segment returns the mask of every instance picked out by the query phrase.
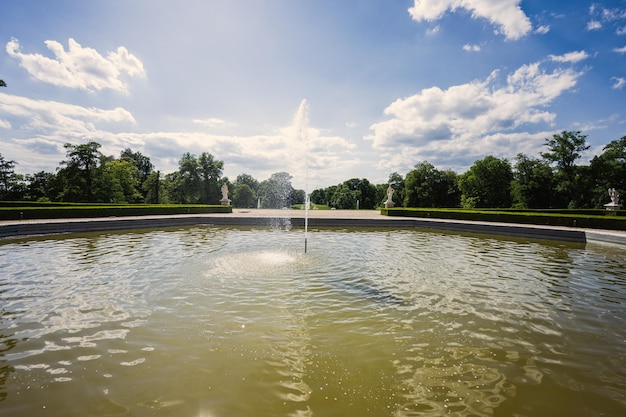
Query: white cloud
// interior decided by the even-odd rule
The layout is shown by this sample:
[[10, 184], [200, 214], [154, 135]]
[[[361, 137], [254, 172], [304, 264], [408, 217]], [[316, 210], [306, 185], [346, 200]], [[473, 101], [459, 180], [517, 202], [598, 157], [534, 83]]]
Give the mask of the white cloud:
[[435, 27], [430, 28], [426, 31], [426, 35], [429, 36], [433, 36], [437, 34], [440, 30], [440, 25], [436, 25]]
[[383, 153], [384, 165], [410, 157], [411, 161], [407, 166], [384, 166], [396, 170], [408, 169], [419, 160], [427, 160], [439, 166], [450, 167], [467, 158], [474, 160], [487, 153], [507, 155], [511, 157], [531, 146], [516, 140], [523, 137], [533, 137], [534, 133], [518, 132], [523, 126], [552, 125], [557, 115], [545, 109], [554, 99], [575, 86], [581, 74], [570, 69], [558, 69], [549, 73], [542, 70], [538, 62], [521, 67], [507, 76], [505, 85], [498, 85], [499, 74], [496, 70], [486, 79], [450, 87], [446, 90], [436, 87], [424, 89], [417, 94], [396, 100], [383, 111], [390, 119], [375, 124], [370, 127], [372, 134], [365, 139], [372, 140], [373, 147]]
[[614, 48], [613, 51], [618, 53], [622, 54], [626, 53], [626, 46], [619, 48]]
[[444, 14], [449, 10], [453, 12], [459, 9], [464, 9], [471, 12], [473, 18], [483, 18], [488, 20], [494, 25], [498, 27], [500, 32], [504, 34], [507, 39], [514, 40], [520, 39], [529, 33], [532, 29], [531, 22], [521, 9], [519, 5], [522, 0], [414, 0], [414, 5], [407, 10], [415, 21], [433, 21], [441, 19]]
[[602, 28], [602, 23], [598, 21], [592, 20], [587, 23], [587, 30], [590, 31], [594, 30], [598, 30]]
[[[0, 93], [0, 113], [8, 120], [0, 119], [0, 127], [11, 128], [12, 138], [3, 143], [3, 153], [18, 161], [22, 172], [52, 171], [65, 156], [64, 143], [84, 143], [90, 140], [100, 143], [102, 152], [107, 155], [116, 155], [127, 146], [148, 156], [158, 169], [168, 172], [176, 171], [179, 158], [187, 151], [197, 155], [203, 152], [209, 152], [217, 158], [226, 162], [225, 174], [235, 176], [241, 173], [248, 173], [262, 180], [279, 171], [290, 172], [294, 177], [293, 186], [301, 189], [305, 187], [304, 166], [307, 157], [309, 164], [310, 184], [324, 186], [334, 183], [336, 178], [341, 178], [354, 167], [361, 163], [355, 144], [342, 137], [330, 135], [314, 127], [308, 129], [309, 142], [305, 145], [297, 137], [296, 127], [291, 126], [275, 129], [270, 132], [243, 136], [218, 134], [211, 134], [204, 131], [161, 131], [146, 133], [132, 131], [136, 126], [133, 114], [122, 108], [106, 109], [90, 108], [48, 100], [38, 100]], [[218, 126], [229, 123], [221, 119], [210, 118], [192, 120], [195, 124]], [[18, 155], [28, 155], [27, 159]]]
[[108, 52], [106, 59], [94, 49], [82, 46], [73, 39], [69, 37], [67, 50], [58, 42], [51, 40], [44, 41], [47, 47], [54, 55], [54, 59], [38, 54], [25, 54], [20, 51], [20, 45], [18, 39], [13, 39], [6, 44], [6, 51], [12, 57], [20, 61], [20, 65], [32, 76], [37, 80], [60, 86], [91, 91], [110, 89], [126, 93], [128, 88], [122, 78], [125, 74], [129, 76], [141, 76], [145, 74], [142, 62], [123, 47], [119, 46], [115, 52]]
[[472, 52], [477, 52], [481, 51], [481, 47], [478, 45], [474, 45], [466, 44], [461, 48], [465, 51]]
[[583, 60], [588, 58], [590, 56], [584, 51], [575, 51], [560, 55], [549, 55], [549, 58], [551, 61], [564, 63], [568, 62], [569, 63], [575, 63]]
[[626, 87], [626, 79], [622, 77], [613, 77], [610, 79], [615, 81], [615, 82], [612, 87], [614, 89], [621, 90], [625, 85]]
[[626, 26], [619, 28], [616, 30], [616, 34], [619, 35], [625, 35], [626, 33]]
[[548, 25], [541, 25], [543, 26], [539, 26], [535, 31], [535, 33], [540, 34], [547, 34], [550, 30], [550, 26]]
[[206, 126], [209, 127], [231, 127], [236, 125], [234, 124], [218, 118], [208, 118], [206, 119], [196, 119], [192, 120], [193, 123]]

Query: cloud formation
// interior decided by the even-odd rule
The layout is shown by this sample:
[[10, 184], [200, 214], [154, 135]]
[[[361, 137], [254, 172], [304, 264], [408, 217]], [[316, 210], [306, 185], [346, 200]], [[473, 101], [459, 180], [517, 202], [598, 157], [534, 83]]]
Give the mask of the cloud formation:
[[588, 54], [584, 51], [575, 51], [561, 55], [550, 55], [548, 57], [551, 61], [563, 63], [575, 63], [583, 60], [588, 58]]
[[53, 53], [54, 59], [38, 54], [30, 54], [22, 53], [19, 41], [13, 38], [6, 45], [6, 52], [12, 57], [18, 60], [20, 64], [31, 76], [40, 81], [59, 86], [92, 91], [97, 91], [107, 89], [127, 93], [127, 86], [123, 79], [123, 75], [132, 76], [143, 76], [145, 73], [142, 62], [124, 47], [120, 46], [113, 52], [108, 52], [107, 57], [103, 56], [94, 49], [82, 46], [70, 37], [67, 51], [62, 44], [56, 41], [50, 40], [45, 41], [46, 46]]
[[383, 165], [392, 169], [400, 170], [409, 168], [417, 162], [426, 160], [437, 165], [455, 169], [464, 158], [475, 159], [485, 154], [487, 150], [490, 154], [513, 156], [518, 152], [526, 152], [533, 147], [527, 141], [534, 135], [522, 131], [530, 125], [543, 127], [551, 126], [555, 120], [556, 114], [545, 109], [553, 100], [574, 87], [582, 73], [569, 69], [555, 69], [550, 72], [544, 70], [539, 62], [522, 66], [507, 76], [504, 85], [498, 84], [499, 72], [494, 70], [485, 80], [478, 80], [465, 84], [452, 86], [445, 90], [435, 86], [425, 89], [414, 95], [396, 100], [385, 109], [384, 113], [389, 119], [370, 126], [372, 134], [366, 138], [372, 141], [373, 147], [381, 151], [384, 157]]
[[117, 155], [122, 150], [129, 147], [150, 157], [154, 164], [167, 172], [176, 170], [181, 156], [187, 151], [197, 155], [208, 150], [217, 158], [228, 162], [227, 169], [235, 173], [253, 173], [263, 180], [275, 172], [288, 171], [294, 176], [294, 183], [303, 189], [305, 182], [303, 166], [307, 157], [311, 172], [310, 184], [325, 185], [333, 182], [333, 178], [341, 178], [343, 173], [361, 163], [354, 153], [357, 146], [344, 138], [327, 134], [313, 127], [308, 130], [309, 142], [306, 147], [297, 138], [296, 127], [288, 126], [267, 132], [243, 136], [219, 134], [209, 131], [231, 126], [228, 122], [215, 118], [189, 120], [190, 124], [199, 124], [201, 130], [140, 132], [133, 131], [137, 124], [131, 112], [123, 108], [106, 109], [80, 106], [51, 100], [40, 100], [0, 93], [0, 113], [13, 119], [13, 125], [6, 120], [0, 119], [0, 128], [13, 129], [14, 136], [3, 144], [3, 153], [29, 155], [28, 160], [19, 160], [20, 168], [26, 172], [54, 169], [47, 156], [53, 156], [52, 160], [61, 161], [65, 154], [63, 143], [85, 143], [90, 140], [100, 143], [104, 154]]
[[622, 77], [613, 77], [610, 79], [614, 81], [614, 82], [612, 89], [621, 90], [625, 85], [626, 87], [626, 79]]
[[480, 52], [481, 50], [481, 49], [480, 45], [474, 45], [466, 44], [461, 48], [465, 51], [472, 52]]
[[509, 40], [516, 40], [521, 38], [530, 33], [532, 29], [532, 25], [529, 19], [522, 10], [520, 6], [521, 0], [414, 0], [414, 5], [407, 10], [415, 21], [433, 21], [441, 19], [445, 13], [449, 10], [453, 12], [459, 9], [464, 9], [471, 13], [473, 18], [485, 18], [498, 28], [498, 31], [503, 34]]

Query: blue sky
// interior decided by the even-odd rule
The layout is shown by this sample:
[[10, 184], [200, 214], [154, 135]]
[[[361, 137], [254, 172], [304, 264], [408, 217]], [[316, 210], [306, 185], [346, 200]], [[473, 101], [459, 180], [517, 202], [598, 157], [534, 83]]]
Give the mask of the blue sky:
[[[116, 156], [127, 147], [149, 156], [158, 170], [173, 172], [182, 154], [209, 152], [225, 163], [224, 175], [232, 179], [244, 172], [262, 181], [275, 172], [289, 171], [297, 188], [323, 188], [356, 177], [384, 184], [392, 171], [405, 175], [418, 162], [428, 161], [438, 168], [464, 173], [473, 162], [489, 154], [513, 161], [518, 152], [538, 158], [546, 138], [563, 130], [582, 130], [591, 146], [585, 161], [602, 151], [603, 146], [626, 135], [626, 0], [598, 2], [549, 0], [314, 0], [202, 0], [165, 1], [3, 0], [0, 30], [0, 76], [9, 87], [0, 89], [0, 155], [17, 162], [16, 172], [53, 171], [65, 157], [64, 143], [100, 142], [104, 153]], [[309, 106], [307, 141], [299, 140], [293, 120], [303, 99]]]

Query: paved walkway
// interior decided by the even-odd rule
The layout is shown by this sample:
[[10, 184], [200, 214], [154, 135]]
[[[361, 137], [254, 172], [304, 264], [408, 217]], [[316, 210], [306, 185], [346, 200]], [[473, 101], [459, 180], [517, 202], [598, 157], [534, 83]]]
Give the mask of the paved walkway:
[[309, 210], [307, 214], [305, 210], [233, 209], [232, 213], [138, 216], [95, 218], [23, 220], [19, 221], [0, 221], [0, 238], [13, 238], [22, 236], [73, 233], [96, 231], [170, 227], [196, 225], [221, 225], [268, 226], [287, 219], [293, 227], [304, 227], [306, 217], [309, 227], [364, 227], [387, 228], [410, 228], [454, 231], [458, 232], [495, 234], [499, 235], [580, 242], [606, 243], [626, 246], [626, 231], [597, 230], [549, 226], [439, 219], [431, 219], [380, 215], [379, 210]]

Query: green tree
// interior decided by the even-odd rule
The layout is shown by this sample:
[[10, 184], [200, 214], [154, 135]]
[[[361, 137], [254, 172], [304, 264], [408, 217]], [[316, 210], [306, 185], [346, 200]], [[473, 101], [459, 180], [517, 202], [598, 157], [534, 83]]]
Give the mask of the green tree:
[[455, 207], [459, 205], [460, 195], [457, 184], [457, 177], [455, 173], [451, 171], [442, 171], [438, 170], [431, 164], [427, 162], [422, 162], [415, 165], [415, 168], [407, 174], [405, 181], [404, 205], [408, 207]]
[[294, 189], [291, 194], [290, 201], [291, 199], [291, 204], [304, 204], [305, 202], [306, 196], [306, 192], [302, 189]]
[[[344, 187], [350, 191], [350, 195], [354, 200], [353, 204], [342, 203], [342, 207], [336, 203], [338, 197], [332, 197], [336, 200], [334, 206], [337, 208], [357, 208], [357, 202], [360, 209], [372, 209], [378, 205], [376, 187], [370, 183], [366, 178], [353, 178], [343, 182], [339, 188]], [[347, 197], [348, 194], [341, 190], [342, 198]]]
[[131, 160], [125, 159], [118, 160], [118, 159], [109, 158], [101, 163], [98, 175], [94, 182], [95, 197], [95, 201], [115, 203], [137, 203], [142, 201], [143, 197], [139, 190], [139, 177], [137, 168]]
[[244, 185], [242, 184], [248, 185], [255, 194], [258, 192], [259, 188], [259, 183], [255, 178], [248, 174], [244, 173], [237, 176], [234, 185]]
[[349, 185], [345, 182], [337, 186], [331, 200], [331, 206], [338, 209], [356, 209], [356, 201], [359, 199], [360, 195], [359, 191], [351, 189]]
[[0, 200], [6, 200], [11, 199], [12, 192], [16, 184], [16, 175], [14, 170], [16, 162], [12, 160], [6, 160], [0, 153]]
[[608, 188], [615, 188], [622, 197], [626, 197], [626, 135], [622, 138], [612, 141], [603, 148], [603, 153], [593, 158], [590, 164], [590, 176], [593, 178], [591, 204], [595, 207], [602, 208], [604, 204], [609, 203]]
[[27, 185], [26, 192], [26, 199], [33, 201], [52, 201], [56, 195], [53, 195], [52, 190], [52, 185], [56, 174], [44, 171], [40, 171], [34, 174], [26, 176]]
[[154, 167], [150, 160], [150, 158], [144, 155], [139, 152], [134, 152], [129, 148], [125, 148], [120, 154], [120, 160], [124, 161], [128, 161], [134, 165], [136, 169], [136, 173], [138, 184], [137, 189], [142, 195], [142, 200], [143, 198], [145, 201], [146, 193], [143, 188], [143, 184], [148, 178], [153, 171]]
[[292, 204], [291, 201], [293, 190], [291, 183], [292, 176], [285, 172], [279, 172], [271, 175], [269, 179], [262, 181], [259, 186], [259, 190], [258, 194], [261, 199], [261, 204], [262, 208], [279, 208], [288, 207]]
[[67, 143], [64, 145], [67, 155], [67, 160], [61, 162], [61, 166], [65, 166], [57, 173], [63, 178], [64, 186], [60, 196], [62, 201], [79, 202], [90, 202], [94, 200], [93, 187], [92, 188], [95, 173], [102, 155], [99, 149], [101, 145], [95, 141], [91, 141], [86, 144], [74, 145]]
[[587, 136], [578, 131], [563, 131], [559, 134], [555, 134], [544, 141], [549, 150], [548, 152], [542, 152], [541, 155], [546, 161], [556, 166], [555, 186], [554, 188], [561, 199], [559, 205], [566, 205], [572, 207], [579, 207], [581, 202], [577, 196], [581, 194], [577, 180], [577, 170], [576, 161], [582, 157], [582, 153], [590, 148], [586, 141]]
[[7, 86], [4, 80], [0, 79], [0, 87], [5, 87]]
[[514, 180], [512, 185], [515, 204], [522, 208], [547, 208], [552, 207], [552, 201], [554, 176], [553, 171], [549, 164], [545, 161], [529, 157], [519, 152], [516, 158], [516, 162], [514, 172]]
[[258, 197], [257, 192], [259, 188], [259, 182], [252, 176], [244, 173], [237, 176], [233, 184], [232, 195], [232, 203], [235, 207], [250, 208], [255, 208], [258, 204]]
[[222, 174], [224, 163], [221, 161], [217, 160], [209, 153], [203, 152], [198, 159], [198, 173], [200, 180], [200, 203], [209, 204], [217, 204], [221, 198], [221, 194], [219, 181]]
[[156, 204], [166, 203], [169, 202], [167, 197], [166, 186], [168, 185], [161, 180], [161, 175], [160, 171], [152, 171], [148, 176], [142, 185], [143, 194], [145, 203]]
[[253, 208], [257, 206], [257, 196], [253, 189], [249, 185], [245, 183], [235, 183], [234, 188], [232, 194], [232, 203], [235, 207], [246, 208]]
[[326, 188], [313, 190], [310, 195], [310, 200], [312, 204], [321, 205], [331, 206], [331, 201], [334, 194], [337, 188], [336, 184], [335, 186], [331, 186]]
[[467, 172], [458, 177], [458, 183], [461, 194], [461, 200], [463, 207], [467, 208], [480, 207], [504, 208], [511, 207], [511, 184], [513, 177], [512, 169], [510, 163], [505, 159], [500, 159], [490, 155], [474, 163]]

